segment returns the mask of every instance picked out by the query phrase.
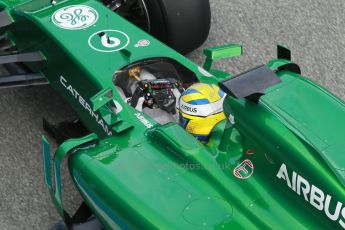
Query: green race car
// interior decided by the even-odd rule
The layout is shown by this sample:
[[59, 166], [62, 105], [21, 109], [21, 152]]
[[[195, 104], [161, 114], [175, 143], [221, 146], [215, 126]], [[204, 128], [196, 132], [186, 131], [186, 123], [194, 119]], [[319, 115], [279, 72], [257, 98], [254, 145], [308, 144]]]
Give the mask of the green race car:
[[[266, 64], [235, 76], [212, 68], [213, 61], [243, 54], [241, 46], [235, 44], [205, 49], [205, 66], [199, 67], [160, 41], [185, 54], [196, 48], [206, 39], [209, 28], [209, 1], [172, 2], [167, 0], [147, 1], [118, 1], [68, 0], [64, 1], [1, 1], [0, 23], [2, 36], [0, 47], [3, 53], [0, 62], [13, 76], [0, 78], [0, 87], [49, 83], [75, 110], [78, 119], [54, 125], [44, 120], [44, 128], [60, 143], [53, 160], [53, 181], [51, 172], [50, 145], [45, 137], [42, 137], [45, 179], [53, 202], [63, 220], [53, 229], [305, 229], [334, 229], [345, 228], [345, 157], [341, 152], [345, 147], [344, 137], [340, 135], [345, 128], [345, 103], [323, 88], [301, 76], [300, 68], [292, 61], [289, 49], [279, 44], [277, 57]], [[67, 213], [63, 205], [60, 171], [61, 161], [67, 157], [71, 177], [84, 202], [73, 216]], [[327, 119], [331, 113], [333, 120]]]

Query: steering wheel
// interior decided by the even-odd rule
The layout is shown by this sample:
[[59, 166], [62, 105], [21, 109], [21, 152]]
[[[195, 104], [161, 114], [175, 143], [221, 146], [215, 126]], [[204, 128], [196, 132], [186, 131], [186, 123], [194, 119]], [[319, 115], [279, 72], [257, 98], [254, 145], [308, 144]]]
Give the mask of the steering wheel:
[[168, 79], [164, 79], [144, 80], [138, 81], [138, 86], [134, 92], [131, 101], [131, 106], [136, 107], [140, 98], [144, 97], [144, 103], [143, 105], [151, 109], [155, 108], [159, 108], [173, 114], [177, 113], [175, 109], [176, 102], [176, 98], [173, 91], [176, 89], [181, 93], [184, 92], [183, 83], [175, 79], [171, 79], [167, 78]]

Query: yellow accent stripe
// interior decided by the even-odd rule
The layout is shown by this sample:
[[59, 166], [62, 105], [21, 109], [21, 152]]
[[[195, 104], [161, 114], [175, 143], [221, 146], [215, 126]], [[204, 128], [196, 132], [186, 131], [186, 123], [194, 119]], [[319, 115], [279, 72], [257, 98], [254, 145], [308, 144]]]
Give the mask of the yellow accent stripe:
[[183, 95], [183, 101], [187, 102], [188, 103], [190, 101], [201, 99], [205, 99], [205, 96], [199, 93], [190, 93], [192, 94]]

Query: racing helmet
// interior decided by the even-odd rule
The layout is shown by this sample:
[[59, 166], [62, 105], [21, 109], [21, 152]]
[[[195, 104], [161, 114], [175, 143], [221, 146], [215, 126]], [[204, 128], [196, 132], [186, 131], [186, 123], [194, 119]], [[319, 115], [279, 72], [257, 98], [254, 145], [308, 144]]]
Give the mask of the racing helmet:
[[179, 116], [179, 122], [182, 127], [188, 132], [194, 135], [198, 140], [203, 142], [207, 142], [212, 131], [216, 124], [225, 119], [225, 116], [223, 110], [223, 102], [226, 95], [217, 85], [204, 83], [196, 83], [191, 86], [183, 92], [179, 100], [178, 106]]

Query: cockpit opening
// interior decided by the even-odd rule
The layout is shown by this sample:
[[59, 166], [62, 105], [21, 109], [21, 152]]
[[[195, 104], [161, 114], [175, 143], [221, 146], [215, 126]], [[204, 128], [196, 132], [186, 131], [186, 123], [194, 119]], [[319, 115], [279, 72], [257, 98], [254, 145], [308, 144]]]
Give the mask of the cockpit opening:
[[125, 67], [114, 74], [113, 81], [122, 99], [136, 109], [150, 116], [158, 122], [158, 123], [163, 124], [170, 122], [178, 122], [177, 105], [180, 97], [184, 90], [194, 83], [198, 82], [198, 79], [194, 73], [184, 66], [172, 59], [166, 58], [153, 58], [140, 61]]

